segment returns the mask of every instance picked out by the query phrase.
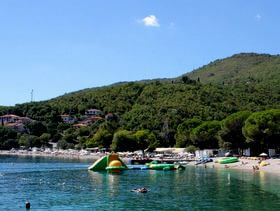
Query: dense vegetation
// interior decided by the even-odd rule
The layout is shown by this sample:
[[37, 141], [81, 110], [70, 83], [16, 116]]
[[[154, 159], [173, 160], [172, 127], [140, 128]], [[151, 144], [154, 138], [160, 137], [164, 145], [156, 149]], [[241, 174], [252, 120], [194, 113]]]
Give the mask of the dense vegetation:
[[[100, 88], [87, 89], [42, 102], [20, 104], [12, 107], [0, 107], [0, 114], [12, 113], [21, 116], [27, 116], [35, 120], [31, 125], [27, 125], [29, 134], [4, 135], [12, 131], [2, 128], [0, 147], [5, 149], [21, 145], [26, 147], [47, 145], [49, 140], [56, 142], [62, 148], [110, 147], [114, 150], [131, 150], [151, 148], [158, 146], [170, 146], [187, 147], [192, 150], [196, 148], [210, 148], [243, 149], [255, 143], [256, 152], [272, 146], [279, 147], [275, 140], [280, 136], [279, 128], [280, 122], [278, 115], [280, 107], [280, 57], [276, 56], [257, 54], [239, 54], [222, 60], [218, 60], [179, 78], [171, 79], [122, 83]], [[79, 128], [74, 128], [69, 124], [61, 123], [60, 115], [67, 113], [79, 118], [84, 114], [85, 110], [91, 108], [96, 108], [102, 110], [104, 114], [113, 113], [115, 118], [100, 120], [87, 127]], [[271, 129], [271, 122], [264, 123], [257, 118], [270, 118], [274, 125]], [[265, 136], [269, 132], [271, 136]], [[267, 132], [262, 132], [265, 128]]]

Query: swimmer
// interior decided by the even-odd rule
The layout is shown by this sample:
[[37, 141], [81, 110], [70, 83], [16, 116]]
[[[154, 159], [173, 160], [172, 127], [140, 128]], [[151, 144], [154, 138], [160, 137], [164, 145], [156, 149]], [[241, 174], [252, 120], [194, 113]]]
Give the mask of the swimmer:
[[141, 187], [139, 191], [142, 193], [147, 193], [148, 191], [144, 186], [142, 189]]
[[147, 190], [144, 186], [143, 188], [135, 188], [132, 190], [130, 191], [132, 192], [143, 193], [147, 193], [148, 192], [148, 188]]

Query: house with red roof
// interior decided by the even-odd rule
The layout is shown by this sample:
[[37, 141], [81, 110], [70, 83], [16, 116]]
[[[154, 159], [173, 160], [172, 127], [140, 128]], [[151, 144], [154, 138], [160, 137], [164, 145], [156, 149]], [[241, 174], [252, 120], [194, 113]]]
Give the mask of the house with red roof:
[[11, 128], [15, 130], [20, 132], [24, 132], [26, 130], [25, 128], [25, 124], [29, 123], [29, 122], [33, 121], [33, 120], [27, 117], [22, 117], [15, 115], [11, 114], [7, 114], [7, 115], [0, 116], [0, 125]]

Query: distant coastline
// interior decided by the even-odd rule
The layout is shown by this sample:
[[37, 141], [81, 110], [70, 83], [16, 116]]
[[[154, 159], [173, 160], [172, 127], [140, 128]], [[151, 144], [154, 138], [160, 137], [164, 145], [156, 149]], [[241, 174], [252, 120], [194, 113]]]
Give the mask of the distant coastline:
[[[259, 160], [254, 159], [251, 157], [245, 158], [243, 157], [239, 159], [239, 162], [227, 164], [227, 165], [220, 164], [215, 162], [221, 158], [213, 158], [213, 162], [205, 164], [195, 165], [196, 161], [191, 161], [186, 164], [188, 166], [194, 166], [202, 168], [231, 169], [245, 171], [255, 173], [265, 172], [266, 173], [280, 174], [280, 159], [266, 159], [266, 161], [269, 165], [261, 167], [259, 165]], [[20, 156], [27, 157], [25, 156], [38, 157], [47, 157], [51, 158], [70, 159], [86, 160], [92, 162], [93, 162], [106, 154], [103, 153], [90, 153], [83, 150], [79, 151], [75, 150], [67, 150], [45, 151], [39, 151], [15, 150], [11, 151], [5, 150], [0, 150], [0, 155], [15, 156]], [[132, 157], [125, 157], [124, 159], [127, 163]], [[258, 166], [259, 170], [254, 171], [252, 166]]]

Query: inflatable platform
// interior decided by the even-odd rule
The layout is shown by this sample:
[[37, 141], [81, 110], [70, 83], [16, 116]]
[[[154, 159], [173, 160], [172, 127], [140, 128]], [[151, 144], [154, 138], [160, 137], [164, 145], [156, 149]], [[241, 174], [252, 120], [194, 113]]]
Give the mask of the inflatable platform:
[[185, 167], [179, 164], [180, 165], [173, 164], [159, 163], [156, 161], [152, 161], [152, 162], [145, 164], [147, 165], [149, 169], [156, 170], [185, 170]]
[[111, 173], [119, 173], [123, 170], [129, 169], [128, 168], [125, 163], [121, 160], [117, 154], [111, 154], [106, 156], [105, 156], [99, 159], [91, 165], [88, 169], [94, 171], [104, 171], [106, 170]]

